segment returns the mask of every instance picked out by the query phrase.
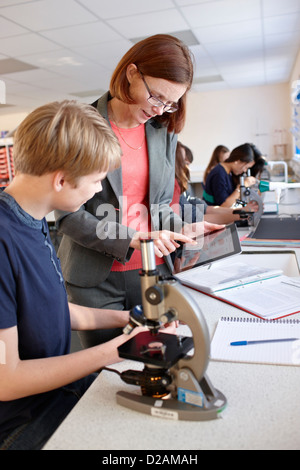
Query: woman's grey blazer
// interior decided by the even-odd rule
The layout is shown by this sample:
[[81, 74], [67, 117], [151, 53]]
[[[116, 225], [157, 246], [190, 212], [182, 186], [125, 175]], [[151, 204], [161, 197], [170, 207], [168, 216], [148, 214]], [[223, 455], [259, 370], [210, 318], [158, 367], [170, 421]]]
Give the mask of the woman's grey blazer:
[[[133, 251], [129, 245], [135, 231], [121, 224], [123, 207], [122, 194], [122, 171], [121, 167], [109, 173], [102, 183], [103, 190], [98, 193], [75, 213], [55, 211], [55, 216], [57, 228], [63, 235], [58, 254], [60, 258], [64, 277], [67, 282], [82, 287], [96, 287], [108, 277], [113, 263], [115, 259], [124, 264], [130, 259]], [[153, 120], [146, 123], [146, 132], [149, 160], [149, 206], [153, 230], [165, 229], [180, 232], [182, 225], [182, 220], [172, 210], [169, 206], [173, 196], [174, 189], [175, 159], [177, 140], [177, 135], [168, 133], [166, 129]], [[105, 93], [94, 105], [100, 113], [109, 123], [107, 105], [109, 98], [109, 93]]]

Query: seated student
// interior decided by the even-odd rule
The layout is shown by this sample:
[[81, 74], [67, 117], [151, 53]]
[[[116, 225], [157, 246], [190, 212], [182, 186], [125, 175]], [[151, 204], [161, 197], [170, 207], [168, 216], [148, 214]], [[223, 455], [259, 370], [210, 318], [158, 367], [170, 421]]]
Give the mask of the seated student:
[[200, 222], [203, 219], [208, 222], [218, 224], [229, 224], [234, 222], [240, 220], [240, 215], [233, 213], [233, 209], [229, 208], [214, 206], [208, 206], [204, 200], [192, 196], [187, 189], [190, 178], [189, 165], [193, 160], [193, 155], [190, 149], [179, 141], [178, 140], [176, 149], [175, 172], [175, 185], [173, 199], [171, 205], [174, 211], [180, 215], [186, 223]]
[[64, 283], [59, 262], [50, 240], [45, 215], [56, 208], [61, 210], [75, 211], [102, 188], [101, 183], [108, 171], [118, 167], [120, 163], [120, 146], [115, 136], [99, 113], [90, 106], [67, 101], [60, 103], [51, 103], [35, 110], [19, 125], [14, 142], [14, 159], [16, 175], [9, 187], [0, 193], [0, 257], [1, 261], [0, 280], [0, 450], [37, 450], [43, 446], [96, 377], [95, 372], [109, 364], [119, 361], [117, 346], [128, 340], [128, 336], [122, 335], [104, 344], [74, 353], [70, 353], [71, 330], [123, 327], [127, 324], [129, 317], [126, 311], [101, 310], [68, 304]]
[[222, 145], [218, 145], [214, 150], [208, 165], [205, 171], [203, 179], [203, 184], [205, 184], [207, 177], [211, 170], [217, 166], [217, 164], [224, 162], [229, 157], [230, 153], [230, 151], [226, 146]]
[[[207, 204], [211, 206], [232, 207], [236, 200], [239, 199], [240, 193], [240, 189], [239, 184], [235, 178], [240, 175], [244, 174], [250, 168], [255, 164], [254, 148], [253, 144], [246, 143], [232, 150], [229, 158], [224, 162], [217, 165], [209, 174], [206, 181], [203, 197]], [[245, 186], [250, 187], [256, 183], [255, 177], [250, 177], [245, 178]]]
[[[191, 150], [180, 142], [178, 141], [176, 146], [175, 169], [175, 181], [173, 198], [170, 205], [174, 212], [178, 214], [187, 223], [201, 222], [203, 218], [205, 203], [198, 198], [192, 197], [188, 191], [188, 187], [190, 178], [189, 165], [193, 160], [193, 156]], [[185, 204], [189, 204], [188, 210], [185, 211]]]

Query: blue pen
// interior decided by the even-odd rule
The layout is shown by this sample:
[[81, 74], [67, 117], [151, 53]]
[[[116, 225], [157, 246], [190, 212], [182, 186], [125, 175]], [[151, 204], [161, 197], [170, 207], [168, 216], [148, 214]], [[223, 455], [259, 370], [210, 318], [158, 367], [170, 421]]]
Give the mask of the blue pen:
[[243, 346], [256, 344], [269, 343], [284, 342], [291, 341], [295, 341], [299, 339], [300, 338], [285, 338], [281, 339], [274, 339], [264, 340], [246, 341], [247, 340], [235, 342], [230, 343], [231, 346]]

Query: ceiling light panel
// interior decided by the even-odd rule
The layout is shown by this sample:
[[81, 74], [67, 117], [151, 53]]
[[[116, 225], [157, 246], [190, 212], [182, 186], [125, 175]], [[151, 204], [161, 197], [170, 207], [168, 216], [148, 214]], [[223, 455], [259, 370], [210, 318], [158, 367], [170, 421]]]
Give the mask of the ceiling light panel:
[[[90, 101], [95, 96], [108, 89], [111, 75], [119, 60], [136, 40], [158, 33], [174, 34], [188, 44], [195, 58], [195, 80], [206, 81], [211, 77], [223, 76], [224, 81], [195, 84], [192, 90], [203, 91], [287, 82], [293, 69], [300, 45], [300, 0], [154, 0], [149, 2], [138, 0], [111, 0], [107, 1], [91, 0], [0, 0], [0, 77], [4, 72], [3, 79], [10, 83], [7, 103], [15, 105], [16, 112], [28, 111], [41, 103], [61, 98], [72, 99], [72, 93], [78, 94], [75, 99]], [[3, 60], [17, 60], [19, 67], [6, 68], [9, 64]], [[20, 68], [20, 63], [27, 64]]]
[[43, 53], [24, 56], [24, 61], [28, 62], [34, 66], [39, 67], [48, 68], [56, 72], [58, 71], [60, 74], [63, 67], [72, 68], [83, 66], [85, 60], [74, 52], [68, 49], [59, 49], [59, 50], [44, 52]]
[[[9, 89], [11, 90], [14, 88], [15, 90], [17, 86], [21, 90], [26, 84], [31, 87], [45, 87], [45, 83], [51, 80], [54, 80], [58, 78], [58, 75], [43, 69], [35, 69], [29, 71], [21, 72], [14, 74], [6, 74], [4, 78], [9, 85]], [[24, 94], [26, 94], [26, 90], [24, 90]]]
[[202, 84], [207, 83], [220, 82], [224, 81], [223, 77], [220, 75], [210, 75], [212, 76], [208, 76], [198, 77], [193, 80], [193, 84]]
[[90, 90], [82, 92], [76, 92], [70, 93], [70, 95], [75, 96], [81, 98], [85, 98], [95, 96], [101, 97], [107, 90], [103, 90], [99, 89], [97, 90]]
[[[1, 17], [0, 18], [0, 38], [9, 37], [26, 33], [28, 32], [26, 29], [21, 27], [13, 22]], [[2, 11], [1, 9], [0, 12]]]
[[236, 59], [242, 59], [247, 56], [247, 61], [254, 57], [263, 57], [263, 42], [262, 37], [255, 37], [237, 41], [224, 41], [220, 43], [214, 43], [206, 45], [205, 47], [210, 56], [221, 64], [229, 60]]
[[56, 29], [48, 31], [44, 31], [42, 35], [47, 38], [60, 44], [64, 47], [70, 47], [85, 46], [100, 43], [104, 43], [120, 39], [120, 35], [107, 25], [101, 21], [96, 21], [98, 22], [73, 26], [71, 27]]
[[60, 46], [36, 34], [32, 33], [27, 34], [13, 37], [12, 36], [8, 42], [6, 38], [0, 39], [0, 50], [5, 52], [8, 56], [15, 57], [21, 57], [25, 55], [33, 54], [37, 53], [60, 49]]
[[42, 0], [5, 8], [1, 9], [1, 15], [33, 31], [40, 31], [83, 23], [97, 21], [97, 17], [73, 0], [51, 0], [50, 2], [46, 0]]
[[197, 28], [193, 30], [196, 36], [201, 44], [207, 44], [226, 41], [231, 40], [235, 41], [255, 36], [262, 36], [262, 24], [261, 19], [255, 19], [250, 21], [244, 21], [237, 23], [229, 23], [218, 25], [218, 27], [213, 26]]
[[263, 14], [266, 16], [272, 16], [288, 14], [298, 12], [300, 12], [300, 4], [299, 0], [264, 0], [262, 5], [263, 7]]
[[245, 8], [245, 2], [240, 0], [226, 0], [226, 2], [212, 1], [184, 7], [182, 7], [182, 12], [192, 28], [211, 26], [228, 23], [232, 23], [234, 17], [234, 22], [245, 21], [260, 18], [261, 14], [260, 4], [260, 0], [253, 0], [247, 3], [247, 8]]
[[292, 32], [300, 30], [300, 11], [299, 13], [279, 16], [269, 17], [264, 19], [264, 28], [265, 34], [272, 34], [285, 33]]
[[198, 92], [219, 91], [228, 89], [228, 83], [227, 85], [225, 81], [221, 81], [217, 82], [214, 82], [198, 84], [192, 85], [192, 91], [197, 92]]
[[281, 34], [277, 34], [267, 35], [265, 38], [265, 48], [268, 53], [269, 48], [270, 49], [276, 49], [284, 47], [289, 48], [297, 53], [298, 49], [298, 45], [300, 41], [300, 30], [296, 32], [285, 33]]
[[170, 9], [154, 13], [152, 12], [145, 14], [107, 20], [107, 23], [125, 37], [141, 37], [161, 33], [161, 32], [168, 33], [175, 31], [188, 30], [189, 26], [177, 9]]
[[[182, 31], [174, 31], [172, 32], [172, 36], [173, 36], [184, 42], [187, 46], [191, 47], [192, 46], [198, 45], [200, 44], [198, 40], [194, 34], [191, 30], [186, 30]], [[130, 39], [133, 43], [137, 43], [142, 40], [146, 39], [147, 36], [142, 36], [144, 37], [140, 37], [130, 38]]]
[[30, 64], [14, 59], [2, 59], [4, 60], [0, 60], [0, 75], [11, 73], [23, 72], [23, 71], [35, 69], [36, 67]]
[[98, 0], [80, 0], [80, 3], [85, 6], [91, 11], [101, 18], [106, 19], [118, 17], [122, 17], [141, 14], [146, 13], [163, 10], [174, 7], [174, 4], [172, 0], [153, 0], [149, 1], [133, 0], [129, 1], [119, 0], [112, 0], [101, 2]]
[[239, 60], [231, 59], [224, 63], [225, 64], [220, 64], [219, 69], [220, 73], [225, 80], [229, 75], [236, 76], [242, 76], [251, 74], [253, 70], [257, 70], [262, 71], [264, 70], [264, 62], [263, 58], [253, 58], [248, 60], [245, 56], [243, 59]]
[[104, 66], [111, 67], [115, 67], [123, 55], [131, 48], [133, 44], [128, 40], [119, 40], [108, 43], [108, 45], [98, 44], [91, 45], [83, 47], [77, 47], [77, 53], [95, 62]]
[[264, 75], [265, 71], [263, 66], [253, 69], [249, 70], [240, 72], [239, 74], [234, 73], [234, 71], [229, 71], [222, 74], [224, 80], [229, 82], [230, 83], [251, 83], [252, 80], [256, 82], [264, 80]]
[[16, 5], [17, 4], [28, 3], [28, 0], [1, 0], [1, 7]]
[[190, 49], [193, 55], [195, 61], [194, 74], [195, 77], [206, 75], [215, 75], [219, 73], [214, 61], [209, 55], [203, 46], [199, 45], [197, 46], [191, 46]]

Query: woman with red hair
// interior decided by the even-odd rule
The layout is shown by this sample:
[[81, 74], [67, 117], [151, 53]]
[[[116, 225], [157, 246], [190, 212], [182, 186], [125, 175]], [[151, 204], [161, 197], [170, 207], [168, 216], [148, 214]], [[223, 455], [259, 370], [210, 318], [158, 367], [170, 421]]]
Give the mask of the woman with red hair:
[[[157, 267], [163, 273], [168, 273], [164, 258], [179, 246], [177, 242], [191, 242], [191, 238], [182, 234], [183, 223], [180, 217], [174, 213], [170, 207], [174, 189], [174, 175], [177, 135], [184, 126], [186, 111], [186, 95], [191, 86], [193, 78], [193, 63], [188, 47], [174, 36], [159, 34], [138, 42], [121, 59], [112, 76], [109, 91], [93, 104], [110, 125], [118, 139], [123, 153], [121, 167], [108, 175], [102, 183], [103, 191], [96, 195], [75, 214], [57, 213], [58, 229], [63, 233], [59, 254], [69, 297], [74, 303], [87, 306], [108, 307], [120, 310], [126, 309], [142, 303], [139, 273], [142, 265], [139, 239], [150, 236], [154, 241]], [[84, 347], [97, 344], [120, 332], [112, 331], [87, 332], [80, 335]]]

